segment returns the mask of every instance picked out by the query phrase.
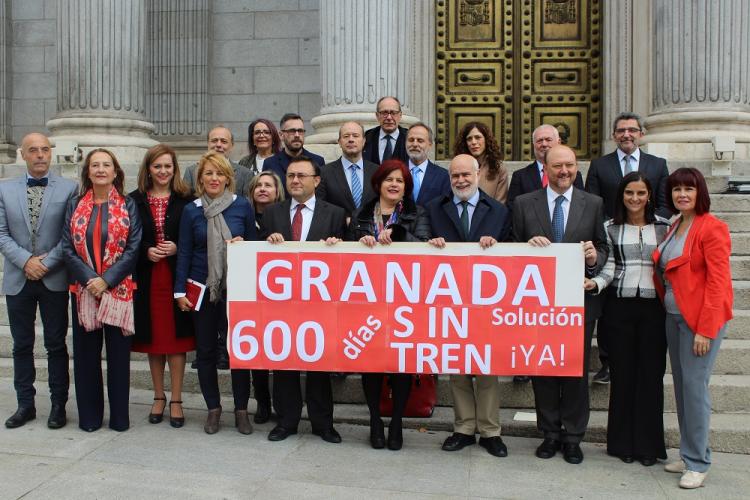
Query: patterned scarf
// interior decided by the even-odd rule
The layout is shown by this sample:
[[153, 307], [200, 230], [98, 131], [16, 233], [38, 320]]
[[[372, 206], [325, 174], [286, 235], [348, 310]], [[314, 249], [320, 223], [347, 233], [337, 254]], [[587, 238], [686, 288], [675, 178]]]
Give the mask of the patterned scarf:
[[383, 223], [383, 215], [380, 206], [380, 202], [376, 202], [374, 209], [374, 224], [375, 232], [374, 237], [377, 239], [380, 233], [387, 229], [398, 221], [399, 216], [403, 209], [403, 200], [398, 202], [387, 222]]
[[[86, 289], [85, 284], [76, 283], [70, 287], [77, 299], [77, 310], [79, 323], [87, 332], [99, 329], [105, 324], [119, 327], [125, 336], [134, 335], [133, 290], [137, 287], [130, 274], [115, 287], [104, 292], [99, 300]], [[126, 247], [130, 226], [130, 220], [124, 197], [112, 187], [108, 199], [107, 239], [102, 260], [102, 273], [106, 272], [120, 257]], [[93, 190], [89, 189], [81, 198], [72, 216], [70, 229], [75, 250], [85, 263], [95, 270], [96, 265], [91, 259], [86, 239], [86, 233], [92, 214], [94, 203]]]

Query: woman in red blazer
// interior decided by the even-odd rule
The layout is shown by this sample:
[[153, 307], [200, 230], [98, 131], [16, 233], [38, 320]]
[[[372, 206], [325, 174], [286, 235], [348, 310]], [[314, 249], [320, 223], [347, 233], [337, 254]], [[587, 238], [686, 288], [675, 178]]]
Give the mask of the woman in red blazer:
[[713, 365], [728, 321], [732, 318], [733, 293], [729, 259], [731, 251], [731, 242], [727, 225], [709, 213], [710, 199], [705, 180], [700, 172], [693, 168], [680, 168], [670, 175], [667, 183], [668, 201], [672, 209], [680, 212], [670, 232], [654, 253], [656, 275], [654, 281], [667, 313], [666, 325], [667, 341], [673, 376], [681, 440], [680, 445], [681, 460], [665, 465], [665, 471], [682, 473], [679, 486], [687, 489], [701, 487], [711, 463], [711, 454], [708, 444], [711, 405], [708, 384]]

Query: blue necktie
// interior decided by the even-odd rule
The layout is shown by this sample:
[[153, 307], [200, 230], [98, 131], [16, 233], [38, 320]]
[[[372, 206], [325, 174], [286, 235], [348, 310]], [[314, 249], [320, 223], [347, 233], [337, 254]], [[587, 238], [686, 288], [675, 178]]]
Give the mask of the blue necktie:
[[421, 169], [415, 166], [411, 170], [412, 177], [413, 181], [413, 198], [416, 203], [421, 185], [420, 177]]
[[359, 167], [353, 164], [348, 166], [352, 173], [352, 198], [354, 198], [354, 204], [358, 209], [362, 202], [362, 184], [359, 180], [359, 175], [357, 175], [357, 170]]
[[552, 222], [552, 227], [553, 233], [554, 243], [558, 243], [562, 242], [563, 237], [564, 233], [564, 214], [562, 204], [566, 197], [559, 195], [555, 200], [555, 205], [553, 213]]
[[625, 173], [626, 175], [637, 170], [637, 169], [636, 165], [632, 162], [633, 159], [631, 155], [627, 155], [624, 157], [625, 165]]
[[38, 179], [31, 177], [30, 176], [27, 180], [27, 186], [30, 187], [38, 187], [36, 186], [46, 187], [48, 184], [48, 179], [49, 178], [45, 177]]

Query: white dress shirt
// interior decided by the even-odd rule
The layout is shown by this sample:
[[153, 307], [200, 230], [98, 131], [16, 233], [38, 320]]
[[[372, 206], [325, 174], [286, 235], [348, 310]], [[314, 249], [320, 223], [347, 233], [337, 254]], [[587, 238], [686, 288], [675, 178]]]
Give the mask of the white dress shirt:
[[398, 126], [395, 131], [388, 134], [382, 130], [381, 126], [380, 130], [378, 146], [379, 148], [379, 158], [382, 160], [385, 149], [387, 142], [385, 138], [386, 135], [390, 135], [392, 137], [391, 141], [391, 145], [394, 155], [395, 153], [396, 143], [400, 134]]
[[[573, 185], [566, 192], [561, 195], [566, 199], [562, 202], [563, 216], [563, 234], [567, 226], [568, 217], [573, 190]], [[555, 207], [555, 201], [560, 194], [556, 193], [549, 185], [546, 189], [547, 195], [548, 207], [550, 215], [550, 222], [552, 221]]]
[[[305, 207], [302, 210], [302, 229], [300, 239], [300, 241], [306, 241], [312, 221], [316, 199], [314, 195], [304, 203]], [[299, 203], [294, 199], [292, 198], [290, 210], [290, 222], [293, 222], [294, 216], [296, 212], [296, 208]]]

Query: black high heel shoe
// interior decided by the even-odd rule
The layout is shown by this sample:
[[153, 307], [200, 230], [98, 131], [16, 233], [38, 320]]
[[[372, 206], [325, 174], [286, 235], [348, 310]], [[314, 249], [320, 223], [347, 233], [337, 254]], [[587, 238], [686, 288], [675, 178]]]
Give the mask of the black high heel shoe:
[[[157, 424], [162, 422], [163, 418], [164, 408], [163, 408], [161, 413], [158, 414], [154, 413], [149, 413], [148, 419], [149, 423], [153, 424]], [[153, 397], [154, 401], [166, 401], [166, 396], [160, 397]], [[153, 409], [153, 404], [152, 407]]]
[[384, 427], [383, 423], [381, 419], [377, 419], [375, 420], [371, 419], [370, 424], [370, 443], [373, 449], [383, 449], [385, 446], [385, 440]]
[[170, 401], [169, 406], [170, 404], [170, 425], [174, 428], [181, 428], [184, 424], [185, 420], [184, 415], [184, 409], [183, 412], [183, 417], [176, 417], [172, 415], [172, 405], [177, 404], [182, 405], [182, 401], [176, 400], [174, 401]]

